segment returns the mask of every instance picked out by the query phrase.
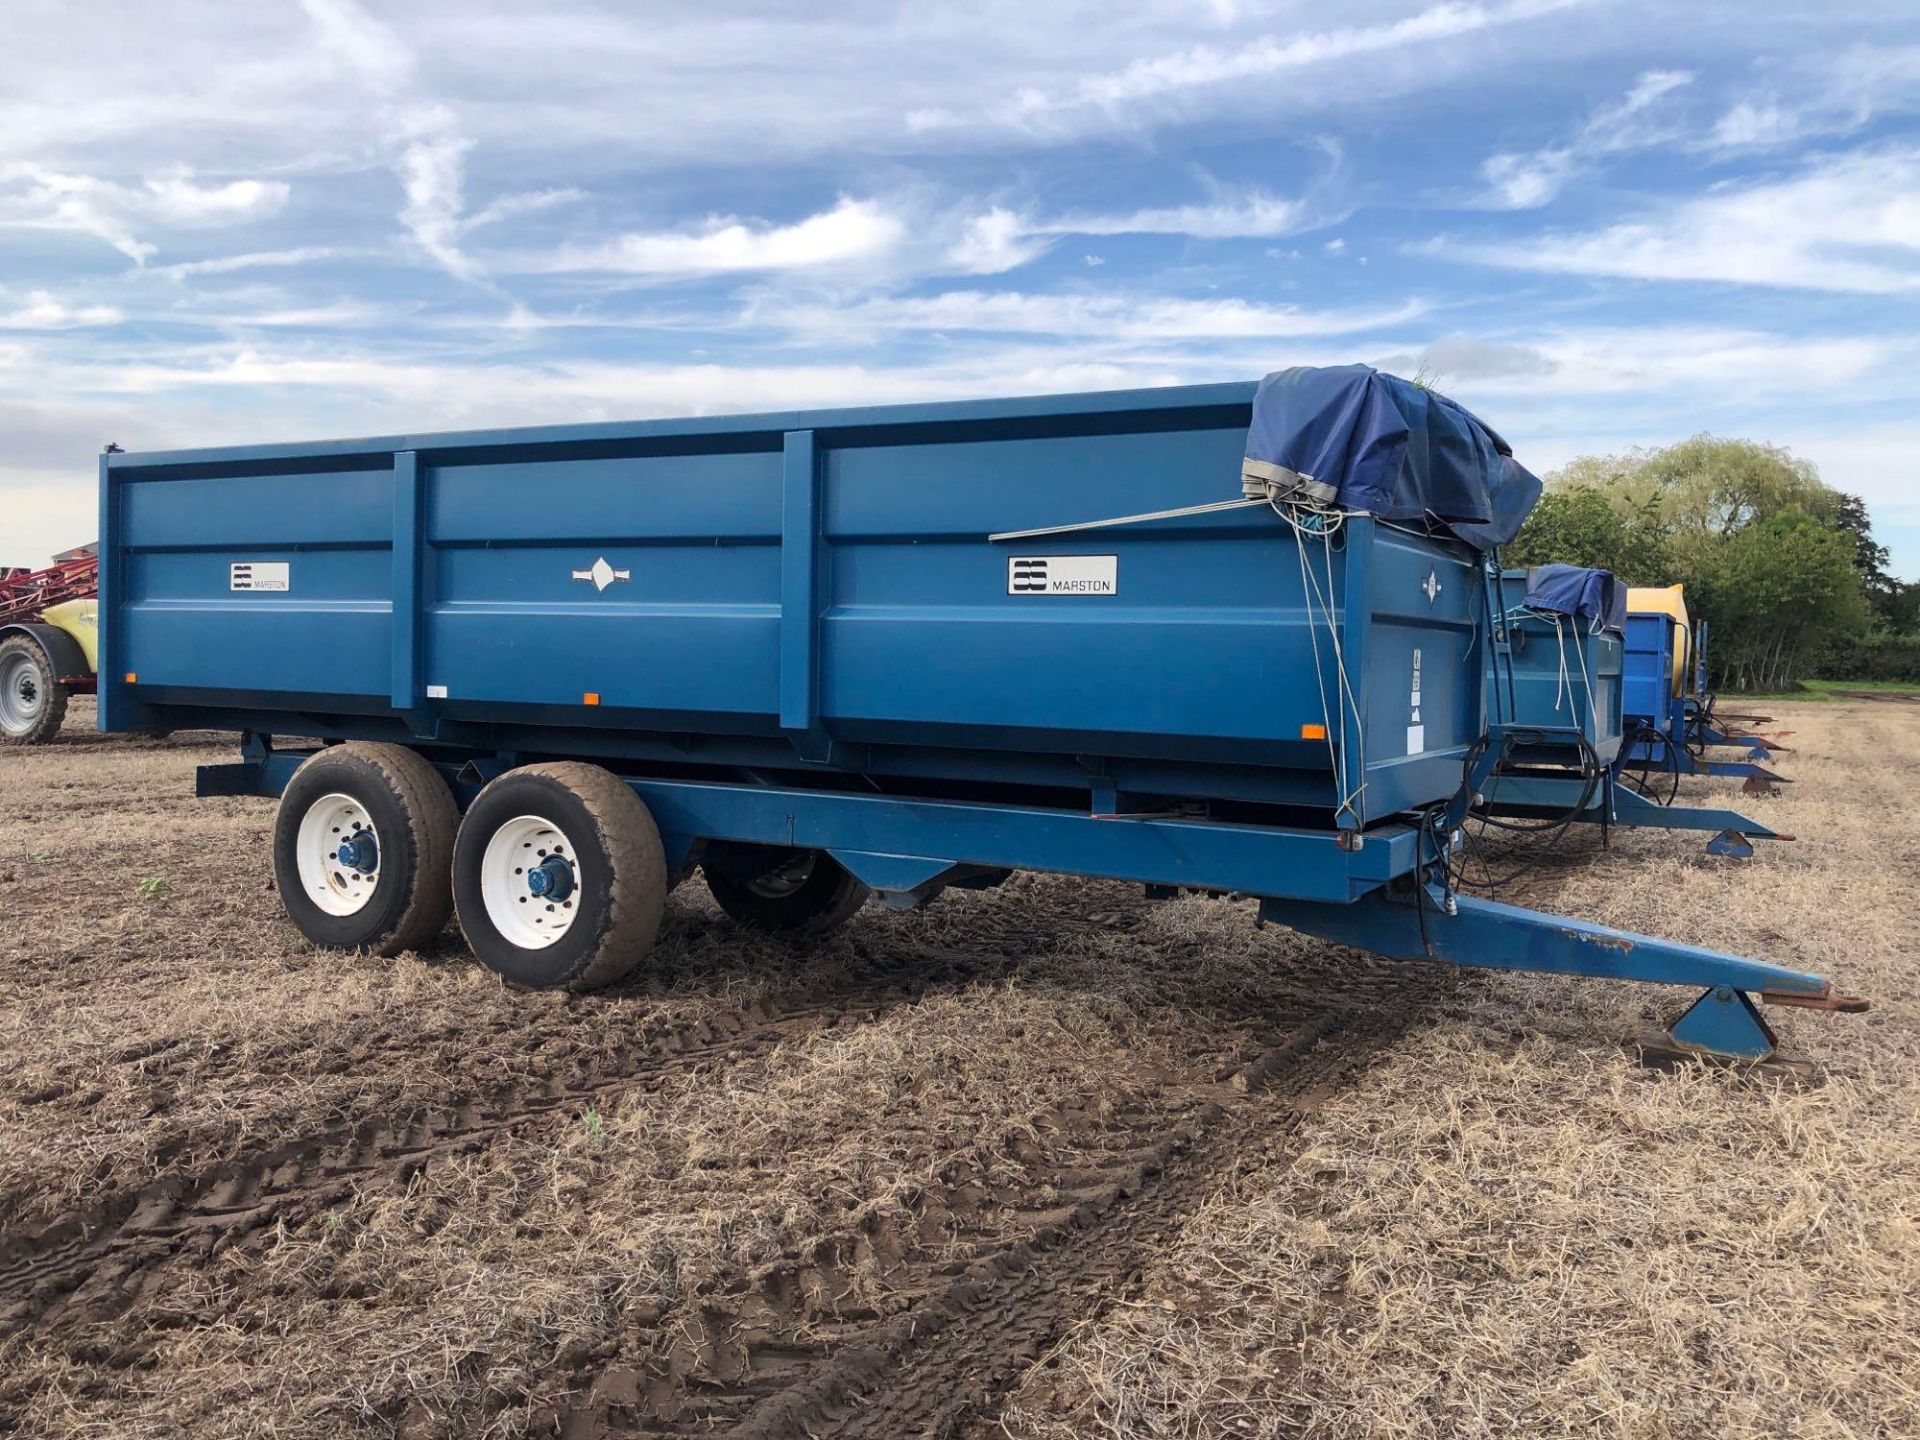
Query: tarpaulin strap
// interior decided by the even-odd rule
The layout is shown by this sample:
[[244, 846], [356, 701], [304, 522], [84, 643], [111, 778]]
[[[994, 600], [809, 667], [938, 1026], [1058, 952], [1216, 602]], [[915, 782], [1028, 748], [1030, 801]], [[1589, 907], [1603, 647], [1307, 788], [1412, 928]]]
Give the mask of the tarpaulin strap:
[[1145, 513], [990, 534], [987, 538], [990, 543], [1034, 538], [1074, 532], [1103, 529], [1214, 513], [1267, 504], [1265, 494], [1259, 496], [1209, 503]]

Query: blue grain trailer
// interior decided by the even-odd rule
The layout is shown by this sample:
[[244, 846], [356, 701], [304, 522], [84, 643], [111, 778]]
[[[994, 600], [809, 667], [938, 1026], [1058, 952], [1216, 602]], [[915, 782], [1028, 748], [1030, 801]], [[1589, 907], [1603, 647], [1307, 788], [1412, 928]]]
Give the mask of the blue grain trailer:
[[201, 793], [278, 795], [273, 867], [288, 916], [315, 943], [389, 955], [426, 942], [455, 911], [477, 957], [517, 985], [589, 988], [616, 980], [646, 956], [672, 880], [699, 865], [718, 903], [741, 923], [797, 933], [830, 928], [871, 897], [902, 907], [1027, 868], [1251, 895], [1270, 920], [1389, 956], [1706, 986], [1673, 1033], [1699, 1049], [1754, 1057], [1773, 1045], [1752, 998], [1842, 1006], [1823, 977], [1458, 895], [1448, 864], [1489, 753], [1482, 674], [1489, 615], [1486, 550], [1516, 529], [1538, 488], [1487, 429], [1447, 401], [1361, 366], [1152, 391], [449, 434], [101, 457], [103, 728], [219, 727], [245, 732], [239, 762], [201, 769]]
[[[1707, 848], [1713, 854], [1749, 858], [1753, 839], [1791, 839], [1735, 811], [1673, 804], [1674, 790], [1662, 787], [1635, 740], [1645, 743], [1640, 726], [1625, 717], [1647, 694], [1650, 670], [1673, 660], [1670, 650], [1649, 657], [1632, 647], [1647, 644], [1647, 623], [1665, 617], [1628, 614], [1626, 589], [1607, 571], [1554, 564], [1501, 572], [1487, 676], [1489, 721], [1507, 734], [1507, 745], [1472, 813], [1499, 827], [1552, 837], [1576, 823], [1713, 832]], [[1668, 766], [1658, 766], [1660, 776], [1678, 777]]]
[[[1742, 779], [1748, 793], [1764, 793], [1787, 780], [1761, 763], [1778, 747], [1763, 738], [1729, 730], [1716, 718], [1706, 683], [1705, 622], [1690, 626], [1680, 585], [1633, 589], [1626, 630], [1624, 717], [1627, 729], [1626, 761], [1651, 784], [1655, 777], [1665, 777], [1670, 797], [1682, 774]], [[1722, 744], [1747, 749], [1748, 759], [1718, 760], [1705, 752]]]

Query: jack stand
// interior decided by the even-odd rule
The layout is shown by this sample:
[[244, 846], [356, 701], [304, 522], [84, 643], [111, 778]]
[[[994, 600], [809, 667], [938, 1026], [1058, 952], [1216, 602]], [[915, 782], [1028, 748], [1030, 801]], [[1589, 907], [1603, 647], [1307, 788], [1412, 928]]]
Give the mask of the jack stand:
[[1676, 1045], [1714, 1056], [1749, 1061], [1763, 1061], [1773, 1055], [1778, 1040], [1746, 992], [1719, 985], [1704, 992], [1669, 1028], [1668, 1035]]
[[1807, 1059], [1784, 1057], [1775, 1050], [1776, 1038], [1747, 993], [1723, 988], [1706, 991], [1663, 1035], [1631, 1045], [1641, 1065], [1664, 1070], [1682, 1069], [1699, 1064], [1734, 1070], [1746, 1077], [1798, 1088], [1823, 1083], [1825, 1068]]
[[1753, 846], [1746, 836], [1735, 830], [1727, 829], [1721, 831], [1708, 842], [1706, 849], [1710, 855], [1744, 859], [1751, 858], [1755, 852]]

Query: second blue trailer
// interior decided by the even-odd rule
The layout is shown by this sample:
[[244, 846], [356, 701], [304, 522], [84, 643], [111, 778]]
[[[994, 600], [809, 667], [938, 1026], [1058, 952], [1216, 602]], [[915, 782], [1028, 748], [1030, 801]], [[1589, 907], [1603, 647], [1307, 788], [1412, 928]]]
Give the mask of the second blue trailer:
[[1710, 832], [1709, 853], [1745, 858], [1753, 854], [1752, 839], [1792, 839], [1734, 810], [1676, 804], [1659, 780], [1680, 773], [1649, 760], [1647, 727], [1635, 712], [1664, 681], [1672, 651], [1647, 652], [1644, 621], [1659, 618], [1628, 613], [1626, 588], [1607, 571], [1562, 564], [1502, 571], [1492, 597], [1494, 616], [1487, 674], [1489, 722], [1506, 730], [1506, 748], [1472, 812], [1494, 826], [1554, 834], [1572, 824]]

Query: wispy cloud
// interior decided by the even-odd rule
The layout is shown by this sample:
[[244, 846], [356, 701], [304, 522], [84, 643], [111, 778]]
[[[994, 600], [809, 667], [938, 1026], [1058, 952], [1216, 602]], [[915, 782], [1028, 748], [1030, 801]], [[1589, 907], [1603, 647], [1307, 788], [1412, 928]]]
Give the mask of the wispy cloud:
[[1678, 138], [1677, 125], [1653, 118], [1663, 96], [1692, 83], [1692, 73], [1678, 70], [1645, 71], [1623, 97], [1593, 110], [1566, 141], [1531, 151], [1497, 153], [1483, 162], [1481, 173], [1490, 188], [1484, 202], [1502, 209], [1533, 209], [1550, 203], [1568, 182], [1601, 157]]
[[1036, 233], [1106, 235], [1139, 234], [1181, 235], [1204, 239], [1280, 237], [1338, 218], [1328, 216], [1312, 201], [1275, 195], [1255, 188], [1238, 194], [1224, 194], [1207, 203], [1145, 208], [1116, 214], [1070, 215], [1036, 225]]
[[980, 114], [939, 107], [925, 107], [908, 115], [909, 127], [924, 131], [973, 125], [983, 119], [1018, 128], [1064, 128], [1090, 115], [1113, 117], [1214, 92], [1223, 87], [1271, 79], [1357, 59], [1489, 31], [1585, 2], [1581, 0], [1512, 0], [1502, 5], [1447, 0], [1400, 19], [1282, 36], [1264, 35], [1231, 44], [1206, 43], [1137, 59], [1119, 68], [1089, 75], [1063, 89], [1028, 86]]
[[136, 185], [53, 169], [29, 161], [0, 165], [0, 225], [88, 234], [142, 265], [158, 251], [157, 245], [141, 236], [155, 231], [240, 224], [273, 215], [285, 206], [291, 191], [285, 181], [246, 179], [207, 184], [196, 180], [192, 172], [179, 168], [152, 175]]
[[249, 252], [153, 267], [152, 273], [171, 279], [182, 280], [195, 276], [223, 274], [253, 269], [295, 267], [332, 259], [363, 258], [378, 252], [356, 247], [328, 246], [309, 246], [278, 250]]
[[966, 223], [957, 242], [946, 252], [947, 268], [961, 274], [997, 274], [1020, 267], [1040, 257], [1051, 246], [1053, 232], [1037, 230], [1026, 218], [1004, 207], [995, 206]]
[[1451, 391], [1472, 395], [1598, 397], [1655, 395], [1667, 392], [1709, 393], [1719, 391], [1745, 399], [1796, 391], [1829, 392], [1855, 384], [1893, 362], [1914, 357], [1920, 346], [1906, 340], [1842, 335], [1787, 336], [1766, 331], [1688, 325], [1549, 328], [1520, 339], [1485, 340], [1462, 335], [1444, 336], [1417, 350], [1381, 356], [1377, 363], [1409, 371], [1425, 365]]
[[453, 109], [420, 91], [418, 57], [396, 31], [367, 12], [356, 0], [301, 0], [321, 47], [378, 101], [394, 170], [405, 197], [397, 219], [416, 248], [452, 277], [492, 290], [485, 266], [464, 249], [461, 238], [469, 229], [570, 199], [578, 193], [566, 187], [500, 197], [472, 216], [465, 211], [466, 158], [475, 145]]
[[118, 324], [123, 317], [116, 307], [100, 305], [71, 305], [44, 290], [29, 291], [19, 302], [8, 301], [5, 290], [0, 288], [0, 330], [53, 330]]
[[747, 322], [840, 337], [903, 331], [1000, 333], [1039, 336], [1080, 336], [1127, 342], [1215, 339], [1283, 340], [1291, 338], [1361, 333], [1404, 324], [1425, 314], [1428, 306], [1416, 298], [1394, 305], [1319, 310], [1293, 305], [1258, 304], [1231, 298], [1154, 297], [1111, 292], [1081, 295], [1008, 291], [956, 290], [927, 297], [874, 299], [848, 306], [761, 304], [747, 311]]
[[435, 109], [411, 116], [408, 127], [416, 132], [401, 152], [396, 167], [406, 198], [398, 218], [419, 249], [457, 279], [479, 281], [484, 269], [461, 249], [465, 157], [474, 142], [457, 133], [447, 112]]
[[1790, 67], [1773, 71], [1767, 84], [1755, 88], [1729, 104], [1696, 148], [1712, 151], [1734, 151], [1777, 148], [1800, 141], [1851, 134], [1882, 114], [1910, 113], [1920, 106], [1920, 46], [1895, 44], [1883, 46], [1852, 45], [1836, 52], [1803, 57]]
[[568, 246], [547, 256], [523, 257], [512, 265], [525, 272], [596, 272], [664, 278], [686, 278], [735, 273], [810, 269], [883, 259], [906, 241], [908, 230], [899, 213], [879, 201], [842, 197], [832, 208], [784, 225], [717, 215], [687, 230], [630, 232], [600, 244]]
[[1822, 158], [1787, 180], [1720, 188], [1643, 218], [1582, 232], [1550, 232], [1525, 239], [1424, 247], [1426, 252], [1528, 270], [1655, 280], [1683, 280], [1882, 294], [1920, 292], [1920, 149], [1889, 149]]

